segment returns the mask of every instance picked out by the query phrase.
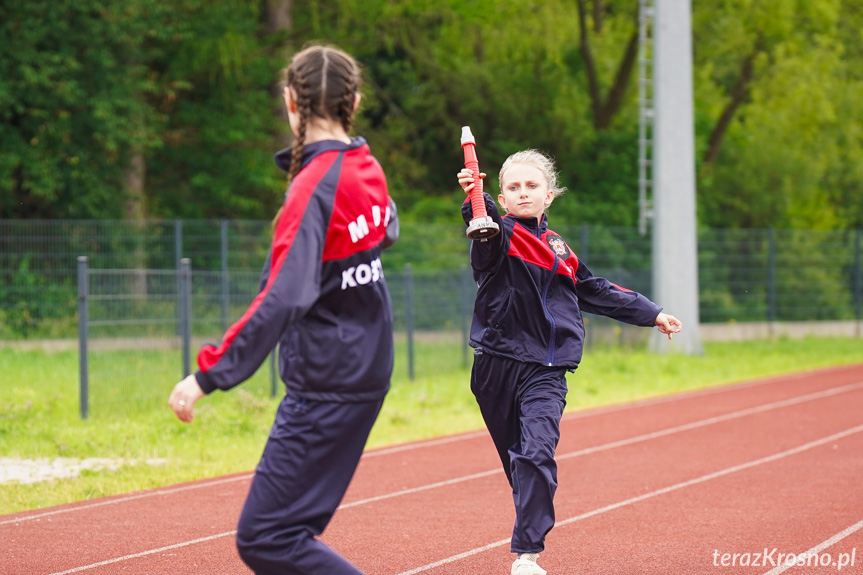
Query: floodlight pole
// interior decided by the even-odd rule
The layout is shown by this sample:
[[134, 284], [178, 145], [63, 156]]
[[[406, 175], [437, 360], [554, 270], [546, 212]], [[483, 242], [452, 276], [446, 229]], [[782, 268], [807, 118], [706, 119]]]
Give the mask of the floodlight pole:
[[653, 265], [653, 299], [683, 322], [684, 329], [667, 342], [667, 336], [654, 331], [649, 345], [652, 352], [676, 351], [689, 355], [703, 354], [699, 333], [698, 276], [695, 189], [694, 127], [692, 61], [691, 0], [655, 0], [653, 83], [655, 110], [653, 133], [654, 142], [652, 247]]

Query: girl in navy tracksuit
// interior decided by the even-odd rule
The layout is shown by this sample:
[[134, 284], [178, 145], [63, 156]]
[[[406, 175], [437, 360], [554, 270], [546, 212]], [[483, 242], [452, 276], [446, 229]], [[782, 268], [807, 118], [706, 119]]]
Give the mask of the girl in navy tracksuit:
[[295, 141], [292, 147], [276, 154], [277, 164], [288, 172], [290, 185], [276, 222], [273, 243], [262, 278], [261, 290], [243, 317], [228, 330], [219, 346], [204, 346], [198, 357], [199, 370], [176, 385], [168, 402], [182, 421], [192, 421], [194, 402], [216, 389], [229, 390], [252, 375], [278, 342], [280, 349], [280, 373], [287, 387], [238, 523], [237, 544], [241, 558], [258, 574], [360, 574], [357, 569], [315, 537], [323, 532], [345, 493], [389, 386], [393, 363], [392, 309], [380, 259], [381, 250], [394, 242], [398, 232], [395, 205], [389, 197], [384, 173], [363, 139], [348, 136], [359, 99], [359, 70], [352, 57], [335, 48], [316, 46], [296, 53], [288, 69], [284, 96]]
[[[500, 234], [486, 241], [471, 242], [471, 265], [478, 288], [469, 344], [475, 348], [471, 386], [512, 488], [516, 515], [510, 550], [518, 555], [511, 568], [512, 575], [546, 575], [537, 564], [537, 555], [543, 550], [545, 537], [554, 525], [553, 497], [557, 486], [557, 468], [554, 458], [567, 390], [565, 375], [577, 367], [583, 352], [584, 330], [581, 311], [608, 316], [633, 325], [655, 326], [670, 336], [681, 329], [682, 323], [643, 296], [592, 275], [560, 236], [548, 229], [545, 211], [559, 193], [553, 161], [539, 151], [527, 150], [511, 155], [501, 167], [499, 204], [508, 212], [502, 219], [491, 197], [485, 193], [486, 211], [500, 227]], [[465, 169], [458, 173], [459, 182], [468, 193], [473, 187], [472, 171]], [[473, 218], [471, 202], [466, 200], [461, 210], [466, 224]]]

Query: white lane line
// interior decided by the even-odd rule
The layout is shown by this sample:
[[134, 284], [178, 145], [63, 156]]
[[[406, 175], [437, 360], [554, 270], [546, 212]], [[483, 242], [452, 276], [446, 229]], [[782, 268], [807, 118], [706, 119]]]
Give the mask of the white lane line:
[[[799, 557], [808, 557], [812, 555], [817, 554], [859, 530], [863, 527], [863, 521], [860, 521], [828, 539], [816, 546], [796, 556]], [[782, 563], [763, 575], [777, 575], [796, 565], [789, 565]], [[831, 566], [836, 567], [836, 565]]]
[[[563, 414], [562, 421], [585, 418], [666, 403], [671, 403], [692, 398], [733, 392], [773, 383], [790, 381], [812, 377], [814, 375], [825, 375], [838, 371], [848, 370], [859, 366], [851, 364], [804, 371], [761, 378], [756, 380], [725, 384], [719, 384], [704, 388], [691, 390], [662, 396], [649, 398], [613, 405], [591, 408], [571, 413]], [[467, 432], [445, 437], [418, 441], [397, 446], [377, 448], [364, 453], [362, 457], [367, 458], [446, 444], [463, 440], [487, 436], [487, 430]]]
[[[756, 462], [734, 467], [690, 481], [624, 501], [556, 524], [560, 526], [639, 501], [743, 469], [805, 450], [830, 440], [862, 430], [863, 425], [848, 431], [772, 456], [758, 460]], [[704, 420], [706, 425], [776, 408], [846, 392], [863, 387], [863, 382], [859, 382], [768, 404]], [[462, 477], [344, 504], [339, 509], [349, 508], [387, 499], [471, 480], [500, 473], [499, 468]], [[508, 543], [511, 539], [506, 539], [451, 557], [400, 575], [410, 575], [461, 559]], [[616, 447], [650, 439], [658, 435], [668, 435], [674, 430], [682, 431], [698, 427], [699, 421], [659, 432], [644, 435], [606, 445]], [[570, 457], [591, 453], [613, 447], [597, 446], [597, 447], [570, 453], [557, 458]], [[179, 544], [175, 547], [182, 547], [215, 538], [235, 534], [236, 530], [218, 535]], [[154, 553], [160, 550], [153, 550], [125, 557], [131, 558]], [[105, 564], [105, 562], [77, 569], [81, 571]], [[118, 562], [125, 558], [109, 560], [109, 562]], [[174, 491], [185, 490], [180, 488]]]
[[[556, 523], [556, 528], [566, 525], [612, 511], [662, 495], [741, 471], [786, 458], [863, 431], [863, 425], [859, 425], [840, 432], [799, 446], [785, 451], [705, 475], [615, 503]], [[509, 538], [457, 554], [423, 566], [397, 575], [414, 575], [498, 547], [504, 546], [510, 542]]]
[[164, 488], [120, 497], [105, 501], [99, 501], [68, 508], [64, 508], [6, 520], [0, 521], [0, 526], [8, 524], [14, 524], [56, 515], [91, 509], [98, 507], [117, 504], [157, 496], [168, 495], [181, 492], [251, 479], [252, 473], [244, 475], [192, 484], [171, 488]]
[[108, 560], [51, 574], [52, 575], [66, 575], [84, 571], [98, 567], [146, 556], [161, 552], [179, 548], [220, 538], [227, 536], [234, 535], [237, 531], [231, 531], [202, 538], [191, 541], [180, 543], [159, 548]]
[[502, 469], [496, 468], [495, 469], [464, 476], [408, 489], [372, 497], [340, 505], [339, 510], [362, 505], [406, 495], [446, 486], [503, 473]]
[[487, 436], [487, 431], [482, 430], [480, 431], [469, 432], [451, 436], [401, 445], [385, 448], [380, 448], [366, 452], [362, 456], [363, 459], [415, 450], [420, 448], [431, 447], [474, 438]]
[[490, 543], [482, 547], [476, 548], [429, 564], [415, 569], [398, 574], [399, 575], [412, 575], [454, 562], [495, 548], [503, 546], [511, 542], [511, 538], [507, 538], [496, 542]]
[[769, 384], [782, 383], [819, 376], [829, 375], [836, 372], [863, 367], [863, 364], [850, 364], [844, 365], [771, 376], [753, 380], [734, 383], [718, 384], [707, 387], [637, 400], [624, 403], [592, 408], [563, 415], [563, 420], [580, 418], [592, 416], [667, 403], [671, 403], [683, 400], [744, 390]]
[[[863, 431], [863, 424], [818, 440], [769, 456], [725, 469], [616, 503], [559, 522], [555, 525], [559, 527], [569, 524], [655, 497], [740, 471], [782, 459]], [[235, 535], [235, 530], [219, 534], [108, 560], [52, 574], [50, 575], [65, 575], [127, 560], [200, 543], [227, 536]], [[507, 538], [410, 570], [398, 575], [413, 575], [481, 553], [508, 544], [511, 540]], [[814, 553], [829, 546], [863, 527], [862, 521], [809, 551]], [[766, 575], [782, 572], [775, 570]]]
[[[805, 395], [778, 401], [653, 432], [571, 452], [557, 455], [555, 459], [560, 460], [587, 455], [630, 445], [722, 422], [822, 398], [863, 388], [863, 381]], [[179, 492], [249, 479], [254, 475], [250, 473], [225, 479], [187, 485], [170, 489], [150, 491], [118, 498], [12, 519], [0, 521], [0, 525], [19, 523], [44, 517], [83, 510], [156, 496], [167, 495]], [[469, 475], [343, 504], [340, 509], [347, 508], [455, 484], [493, 475], [503, 472], [498, 468]]]
[[[730, 420], [827, 397], [863, 388], [863, 382], [859, 382], [808, 394], [741, 410], [637, 436], [575, 451], [557, 455], [556, 460], [563, 460], [601, 452], [687, 431]], [[503, 473], [499, 467], [494, 469], [456, 478], [381, 495], [341, 505], [339, 509], [347, 508], [446, 486]]]
[[755, 414], [769, 411], [856, 390], [863, 388], [863, 382], [842, 386], [757, 406], [665, 429], [625, 439], [556, 456], [557, 460], [567, 459], [612, 449], [618, 447], [625, 446], [707, 426]]

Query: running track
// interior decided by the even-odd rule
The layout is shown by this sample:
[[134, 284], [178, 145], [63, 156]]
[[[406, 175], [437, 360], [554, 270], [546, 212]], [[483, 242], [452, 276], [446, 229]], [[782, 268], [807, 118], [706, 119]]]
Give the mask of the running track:
[[[863, 573], [863, 365], [796, 374], [566, 415], [558, 452], [560, 486], [556, 497], [557, 523], [539, 563], [553, 575], [592, 574], [792, 574]], [[490, 441], [484, 431], [366, 452], [343, 504], [322, 538], [366, 573], [378, 575], [502, 575], [510, 573], [509, 539], [513, 516], [510, 491]], [[126, 574], [248, 574], [234, 548], [233, 530], [251, 478], [247, 473], [0, 517], [0, 573], [5, 575]], [[778, 554], [818, 551], [817, 560], [835, 565], [786, 568]]]

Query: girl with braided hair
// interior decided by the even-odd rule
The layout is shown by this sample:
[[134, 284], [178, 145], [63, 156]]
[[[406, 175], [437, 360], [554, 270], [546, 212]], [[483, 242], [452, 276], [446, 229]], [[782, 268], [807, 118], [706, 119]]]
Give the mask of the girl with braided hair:
[[392, 308], [379, 255], [398, 237], [398, 220], [382, 169], [363, 138], [348, 136], [360, 98], [360, 70], [351, 55], [329, 46], [312, 46], [296, 54], [287, 70], [284, 97], [291, 129], [296, 137], [291, 148], [276, 153], [275, 162], [288, 173], [289, 188], [275, 223], [273, 244], [262, 274], [260, 291], [243, 317], [228, 330], [219, 346], [205, 345], [198, 357], [199, 370], [176, 385], [168, 401], [180, 420], [191, 422], [195, 401], [217, 389], [228, 390], [252, 376], [278, 342], [280, 371], [286, 389], [239, 520], [236, 539], [240, 557], [257, 574], [304, 574], [355, 575], [361, 572], [318, 539], [340, 503], [355, 470], [390, 383], [393, 361]]

